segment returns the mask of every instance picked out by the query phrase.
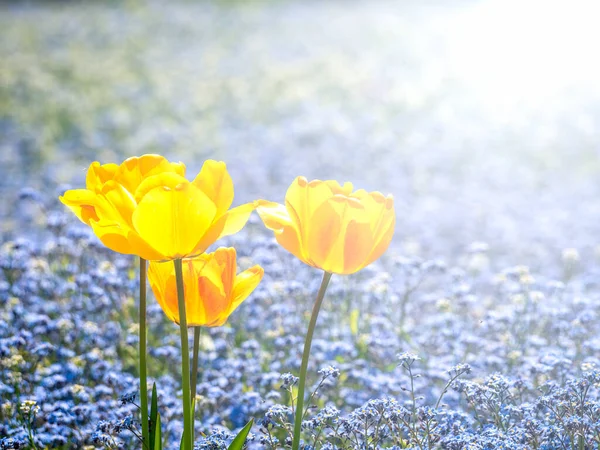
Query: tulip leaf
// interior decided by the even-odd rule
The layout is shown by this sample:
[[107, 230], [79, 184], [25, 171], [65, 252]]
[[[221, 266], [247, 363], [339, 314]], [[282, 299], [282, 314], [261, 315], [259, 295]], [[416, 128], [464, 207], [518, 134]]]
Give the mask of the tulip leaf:
[[253, 424], [253, 419], [251, 419], [237, 435], [229, 446], [227, 450], [242, 450], [244, 446], [247, 437]]
[[149, 438], [149, 450], [161, 450], [162, 448], [161, 423], [160, 419], [160, 415], [158, 411], [158, 399], [156, 387], [156, 383], [153, 383], [152, 393], [151, 398], [151, 403], [150, 420], [152, 425], [152, 429]]
[[162, 440], [161, 427], [161, 423], [160, 414], [158, 414], [156, 420], [156, 428], [157, 426], [155, 433], [152, 433], [155, 435], [154, 438], [155, 439], [154, 444], [155, 446], [153, 450], [162, 450]]

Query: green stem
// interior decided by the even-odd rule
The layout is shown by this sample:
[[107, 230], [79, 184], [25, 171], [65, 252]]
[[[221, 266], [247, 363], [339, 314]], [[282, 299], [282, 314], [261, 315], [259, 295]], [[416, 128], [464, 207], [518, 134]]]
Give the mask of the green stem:
[[175, 259], [174, 262], [176, 278], [179, 314], [182, 361], [182, 386], [183, 416], [184, 426], [182, 446], [183, 450], [192, 450], [192, 419], [191, 408], [190, 385], [190, 373], [189, 360], [188, 337], [186, 314], [186, 307], [184, 295], [183, 269], [181, 259]]
[[327, 272], [324, 272], [322, 281], [313, 308], [305, 341], [299, 379], [298, 392], [295, 413], [294, 433], [293, 437], [292, 450], [299, 450], [302, 420], [304, 413], [304, 395], [306, 376], [308, 363], [313, 336], [318, 316], [325, 294], [329, 282], [332, 274]]
[[143, 446], [147, 448], [149, 444], [148, 398], [147, 387], [147, 361], [146, 363], [147, 347], [146, 316], [146, 259], [139, 257], [139, 271], [140, 269], [139, 279], [140, 283], [139, 288], [139, 372], [141, 412], [142, 432]]
[[[194, 329], [193, 357], [192, 362], [191, 394], [192, 405], [195, 405], [195, 401], [198, 375], [198, 361], [199, 349], [200, 337], [202, 328], [197, 325]], [[192, 433], [194, 433], [194, 429], [192, 427]]]

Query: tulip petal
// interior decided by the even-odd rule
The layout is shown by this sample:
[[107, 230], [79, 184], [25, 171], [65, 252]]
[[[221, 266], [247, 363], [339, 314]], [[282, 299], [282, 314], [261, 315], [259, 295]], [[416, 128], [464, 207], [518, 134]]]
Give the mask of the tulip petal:
[[121, 185], [110, 179], [102, 188], [99, 198], [100, 201], [96, 209], [100, 223], [112, 222], [121, 223], [125, 223], [130, 230], [132, 226], [131, 218], [136, 206], [133, 196]]
[[96, 193], [86, 189], [67, 190], [63, 195], [58, 198], [64, 204], [84, 223], [89, 225], [90, 220], [98, 220], [94, 205], [97, 203]]
[[112, 179], [113, 179], [116, 172], [119, 166], [113, 163], [105, 164], [101, 165], [98, 161], [92, 163], [88, 169], [86, 176], [86, 188], [89, 190], [94, 191], [101, 188], [103, 184]]
[[198, 278], [198, 289], [200, 304], [202, 310], [198, 317], [202, 324], [206, 326], [212, 326], [217, 323], [220, 323], [220, 319], [224, 311], [228, 310], [231, 303], [231, 298], [225, 295], [225, 289], [222, 277], [223, 267], [218, 263], [217, 259], [213, 257], [206, 265]]
[[112, 224], [104, 225], [97, 222], [91, 221], [90, 225], [95, 234], [105, 246], [116, 252], [124, 254], [134, 254], [151, 261], [164, 259], [163, 255], [154, 249], [140, 238], [135, 231], [117, 224]]
[[173, 261], [163, 262], [150, 261], [148, 269], [148, 279], [152, 290], [157, 301], [168, 318], [175, 323], [179, 323], [179, 317], [177, 296], [176, 283]]
[[350, 274], [356, 272], [366, 266], [366, 261], [372, 251], [374, 242], [371, 227], [369, 222], [359, 222], [353, 219], [346, 225], [345, 230], [343, 253], [344, 265], [342, 274]]
[[258, 200], [256, 203], [256, 210], [264, 224], [269, 229], [275, 231], [280, 231], [286, 226], [294, 226], [288, 211], [285, 206], [278, 203], [262, 200]]
[[301, 245], [299, 232], [295, 224], [291, 219], [287, 208], [283, 205], [276, 203], [263, 200], [258, 200], [256, 209], [263, 222], [267, 228], [273, 230], [277, 242], [284, 248], [302, 261], [309, 265], [313, 265], [311, 261], [304, 256]]
[[244, 227], [255, 208], [254, 203], [247, 203], [228, 210], [222, 217], [225, 219], [225, 223], [221, 232], [219, 235], [219, 239], [223, 237], [237, 233]]
[[337, 181], [333, 180], [328, 180], [323, 183], [327, 184], [333, 194], [339, 194], [343, 195], [348, 196], [352, 193], [353, 188], [353, 184], [350, 182], [345, 182], [342, 187]]
[[342, 230], [343, 204], [331, 201], [325, 201], [314, 213], [311, 220], [306, 246], [307, 251], [315, 266], [332, 273], [342, 273], [344, 265], [342, 249], [338, 243]]
[[184, 257], [191, 254], [198, 240], [198, 236], [202, 236], [212, 224], [216, 211], [214, 203], [201, 191], [190, 183], [182, 183], [173, 188], [162, 186], [153, 189], [144, 195], [133, 214], [132, 220], [135, 229], [143, 240], [163, 255], [165, 259], [172, 259]]
[[239, 232], [247, 222], [251, 213], [255, 207], [251, 202], [247, 204], [241, 205], [228, 211], [214, 222], [196, 244], [192, 253], [194, 255], [200, 254], [216, 241], [221, 238]]
[[188, 182], [186, 178], [178, 174], [171, 172], [164, 172], [159, 174], [147, 177], [138, 186], [134, 193], [135, 202], [140, 203], [143, 197], [150, 191], [155, 188], [163, 186], [174, 189], [180, 184]]
[[[290, 216], [299, 232], [301, 242], [304, 248], [307, 240], [310, 227], [312, 226], [311, 219], [315, 212], [326, 200], [332, 196], [331, 186], [326, 182], [315, 180], [308, 182], [305, 177], [297, 177], [287, 191], [285, 198], [285, 203]], [[306, 252], [304, 252], [305, 258], [307, 258]]]
[[379, 236], [374, 248], [364, 264], [365, 267], [370, 264], [382, 256], [388, 248], [390, 244], [394, 234], [396, 218], [394, 213], [389, 220], [386, 220], [387, 226]]
[[141, 182], [148, 177], [159, 174], [163, 172], [172, 172], [181, 176], [185, 176], [185, 165], [182, 163], [172, 163], [162, 156], [154, 154], [147, 154], [140, 157], [131, 157], [124, 161], [119, 167], [113, 179], [121, 184], [131, 193], [135, 193]]
[[236, 255], [236, 250], [231, 247], [227, 248], [221, 247], [216, 250], [213, 254], [215, 260], [221, 268], [221, 277], [224, 294], [227, 298], [231, 298], [231, 293], [236, 275], [237, 268]]
[[227, 314], [229, 315], [254, 291], [264, 276], [264, 270], [260, 265], [256, 265], [242, 272], [236, 276], [235, 283], [233, 287], [232, 295], [233, 301], [230, 309]]
[[211, 160], [206, 160], [200, 171], [192, 183], [206, 194], [213, 202], [217, 208], [217, 216], [224, 214], [232, 204], [234, 196], [234, 189], [233, 182], [228, 172], [224, 162]]

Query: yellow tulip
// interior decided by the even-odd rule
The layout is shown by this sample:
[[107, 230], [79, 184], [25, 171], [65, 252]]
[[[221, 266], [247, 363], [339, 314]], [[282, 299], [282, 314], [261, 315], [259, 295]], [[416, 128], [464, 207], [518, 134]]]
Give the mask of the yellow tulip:
[[369, 193], [362, 189], [353, 192], [352, 183], [346, 183], [342, 186], [335, 181], [308, 180], [303, 177], [297, 177], [288, 190], [285, 199], [285, 205], [262, 200], [256, 202], [258, 212], [266, 227], [274, 231], [278, 243], [306, 264], [323, 270], [330, 273], [343, 274], [355, 273], [375, 261], [386, 251], [394, 234], [395, 214], [392, 195], [385, 196], [377, 191]]
[[185, 166], [181, 163], [173, 163], [158, 155], [149, 154], [128, 159], [120, 165], [92, 163], [88, 170], [86, 178], [86, 189], [69, 190], [59, 199], [66, 205], [85, 223], [92, 227], [93, 231], [106, 246], [115, 251], [126, 254], [134, 254], [148, 260], [170, 260], [200, 254], [219, 238], [238, 232], [245, 225], [254, 207], [252, 203], [229, 209], [234, 197], [233, 183], [224, 163], [210, 160], [205, 161], [201, 170], [193, 181], [185, 179]]
[[[183, 274], [185, 298], [185, 308], [188, 327], [203, 326], [213, 327], [223, 325], [231, 314], [250, 294], [258, 285], [264, 274], [263, 268], [257, 265], [236, 275], [236, 252], [234, 248], [218, 248], [215, 252], [201, 255], [195, 258], [183, 260]], [[173, 264], [152, 261], [149, 265], [148, 278], [152, 289], [158, 302], [169, 319], [179, 324], [179, 314], [175, 272]]]

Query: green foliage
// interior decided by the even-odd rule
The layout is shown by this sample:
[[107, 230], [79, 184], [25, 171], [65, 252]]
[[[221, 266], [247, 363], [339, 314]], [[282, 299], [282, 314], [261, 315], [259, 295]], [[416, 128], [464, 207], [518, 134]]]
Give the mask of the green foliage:
[[162, 450], [162, 443], [161, 426], [160, 415], [158, 411], [158, 399], [156, 387], [156, 383], [153, 383], [151, 402], [150, 422], [151, 426], [150, 430], [150, 450]]
[[244, 447], [245, 441], [249, 432], [252, 427], [253, 423], [253, 419], [251, 419], [237, 435], [229, 446], [227, 450], [242, 450]]

